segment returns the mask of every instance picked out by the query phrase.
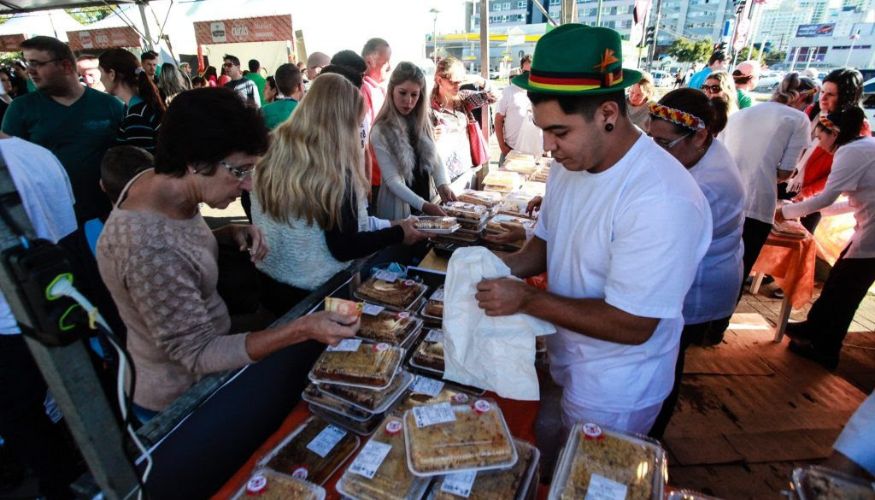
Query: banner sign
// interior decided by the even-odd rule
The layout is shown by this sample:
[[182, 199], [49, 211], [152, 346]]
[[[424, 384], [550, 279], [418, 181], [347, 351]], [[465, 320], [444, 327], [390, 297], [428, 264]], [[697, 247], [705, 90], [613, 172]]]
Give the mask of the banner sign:
[[0, 51], [5, 52], [15, 52], [20, 50], [20, 45], [25, 39], [25, 34], [15, 34], [13, 35], [0, 35]]
[[128, 48], [141, 47], [141, 39], [138, 33], [132, 27], [116, 27], [109, 28], [74, 31], [67, 32], [70, 49], [76, 51], [117, 48]]
[[199, 45], [230, 43], [276, 41], [294, 41], [291, 15], [280, 15], [278, 16], [271, 16], [195, 22], [194, 25], [196, 40]]
[[808, 38], [813, 37], [830, 37], [834, 35], [835, 23], [826, 23], [824, 24], [807, 24], [799, 25], [796, 33], [796, 37], [804, 37]]

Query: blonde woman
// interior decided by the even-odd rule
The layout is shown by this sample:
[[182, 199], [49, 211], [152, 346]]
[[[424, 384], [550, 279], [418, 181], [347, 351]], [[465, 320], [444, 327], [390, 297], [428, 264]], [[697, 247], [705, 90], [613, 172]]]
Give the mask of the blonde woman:
[[371, 144], [381, 169], [382, 185], [378, 196], [376, 214], [380, 217], [394, 219], [407, 217], [411, 212], [424, 213], [430, 215], [445, 215], [444, 211], [432, 201], [435, 197], [435, 189], [444, 202], [455, 200], [455, 195], [449, 186], [450, 178], [438, 155], [426, 108], [425, 89], [425, 76], [421, 69], [409, 62], [402, 62], [394, 70], [389, 81], [387, 98], [375, 121], [370, 138]]
[[709, 99], [722, 98], [728, 103], [728, 117], [734, 113], [739, 110], [737, 94], [733, 78], [727, 71], [718, 71], [710, 74], [707, 78], [701, 89]]
[[631, 121], [639, 128], [644, 131], [648, 130], [648, 125], [650, 121], [650, 105], [653, 101], [655, 93], [655, 87], [653, 83], [652, 76], [648, 73], [642, 71], [642, 77], [640, 81], [630, 87], [627, 96], [627, 113]]
[[471, 145], [468, 133], [468, 123], [475, 120], [470, 110], [497, 101], [490, 91], [459, 90], [466, 77], [465, 68], [461, 61], [453, 57], [447, 57], [437, 63], [434, 85], [431, 94], [430, 118], [433, 126], [438, 153], [455, 186], [463, 187], [473, 176], [473, 169], [481, 165], [474, 165], [471, 154]]
[[366, 207], [368, 183], [364, 173], [359, 129], [365, 110], [361, 93], [341, 75], [323, 74], [313, 82], [308, 93], [296, 109], [294, 119], [288, 120], [275, 129], [270, 147], [259, 163], [256, 173], [252, 206], [253, 222], [262, 229], [271, 252], [257, 267], [262, 272], [264, 305], [275, 314], [282, 315], [298, 300], [327, 281], [338, 272], [348, 267], [352, 260], [367, 256], [385, 247], [396, 244], [412, 244], [426, 237], [413, 226], [414, 218], [394, 222], [368, 217]]

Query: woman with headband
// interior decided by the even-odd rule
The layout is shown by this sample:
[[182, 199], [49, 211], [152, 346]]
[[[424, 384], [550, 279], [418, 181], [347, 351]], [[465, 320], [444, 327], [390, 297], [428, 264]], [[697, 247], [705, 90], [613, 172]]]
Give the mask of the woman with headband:
[[685, 349], [692, 344], [712, 344], [720, 341], [733, 313], [742, 279], [742, 236], [744, 191], [738, 170], [729, 152], [715, 137], [726, 122], [726, 101], [711, 99], [696, 89], [684, 88], [667, 93], [659, 102], [651, 105], [649, 135], [688, 170], [708, 200], [712, 218], [712, 241], [698, 268], [694, 281], [685, 298], [683, 311], [684, 323], [676, 366], [674, 385], [660, 412], [651, 431], [652, 436], [661, 438], [668, 424], [677, 401], [681, 375], [683, 371]]
[[[834, 370], [838, 364], [843, 341], [858, 306], [875, 280], [875, 137], [859, 137], [865, 114], [859, 107], [851, 107], [844, 110], [839, 117], [830, 114], [825, 125], [837, 128], [836, 147], [832, 168], [822, 192], [803, 201], [778, 208], [775, 216], [777, 221], [796, 218], [829, 207], [832, 212], [853, 211], [856, 222], [855, 231], [849, 242], [832, 268], [819, 297], [810, 310], [805, 322], [788, 324], [786, 331], [791, 340], [789, 347], [792, 352], [815, 361], [830, 370]], [[832, 206], [841, 193], [848, 196], [848, 203]]]

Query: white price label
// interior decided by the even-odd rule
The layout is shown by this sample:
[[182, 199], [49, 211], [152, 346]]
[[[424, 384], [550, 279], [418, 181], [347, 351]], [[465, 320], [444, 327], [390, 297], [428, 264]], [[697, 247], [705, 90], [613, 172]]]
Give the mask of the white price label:
[[391, 445], [373, 440], [371, 440], [364, 446], [359, 454], [349, 467], [350, 472], [367, 478], [372, 479], [392, 448]]
[[467, 471], [469, 472], [464, 472], [449, 474], [444, 476], [441, 491], [450, 494], [466, 498], [470, 495], [474, 483], [477, 475], [476, 471]]
[[376, 316], [380, 314], [386, 308], [377, 305], [365, 303], [363, 307], [363, 313], [372, 316]]
[[585, 500], [625, 500], [627, 493], [627, 486], [597, 474], [592, 474], [587, 489]]
[[450, 403], [445, 402], [437, 404], [417, 407], [412, 410], [416, 425], [420, 428], [443, 423], [452, 422], [456, 420], [455, 414]]
[[361, 339], [342, 339], [337, 345], [333, 346], [328, 346], [326, 350], [330, 352], [353, 352], [357, 351], [361, 345], [362, 341]]
[[427, 395], [431, 397], [435, 397], [439, 395], [445, 384], [441, 381], [426, 377], [417, 375], [412, 385], [412, 392]]
[[444, 288], [442, 287], [440, 288], [434, 292], [430, 298], [430, 300], [443, 302], [444, 300]]
[[393, 282], [397, 280], [398, 276], [396, 273], [384, 270], [380, 270], [373, 274], [376, 279], [388, 282]]
[[332, 425], [328, 425], [307, 445], [307, 449], [315, 453], [324, 459], [338, 443], [347, 435], [346, 431]]
[[443, 342], [443, 332], [440, 330], [429, 330], [429, 331], [425, 338], [425, 341], [430, 342]]

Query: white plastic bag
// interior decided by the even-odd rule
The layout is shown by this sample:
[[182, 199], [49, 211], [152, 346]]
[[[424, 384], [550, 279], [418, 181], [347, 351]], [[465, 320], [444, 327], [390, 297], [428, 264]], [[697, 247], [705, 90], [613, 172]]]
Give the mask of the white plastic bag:
[[479, 307], [475, 298], [477, 284], [484, 279], [492, 279], [510, 276], [510, 269], [495, 255], [484, 247], [469, 247], [456, 250], [450, 260], [444, 291], [444, 304], [445, 310], [443, 322], [444, 336], [445, 379], [493, 391], [502, 397], [521, 400], [539, 400], [539, 389], [537, 375], [534, 367], [536, 346], [534, 337], [554, 333], [556, 329], [548, 322], [523, 314], [499, 317], [490, 317]]

